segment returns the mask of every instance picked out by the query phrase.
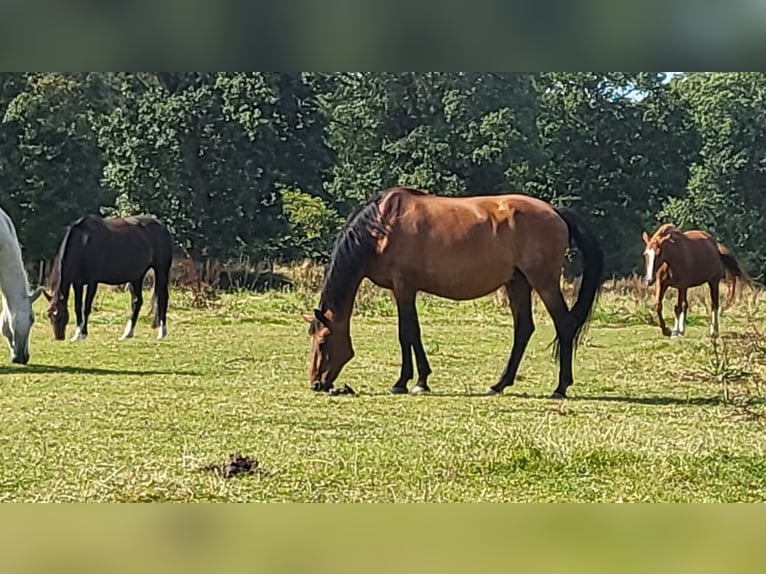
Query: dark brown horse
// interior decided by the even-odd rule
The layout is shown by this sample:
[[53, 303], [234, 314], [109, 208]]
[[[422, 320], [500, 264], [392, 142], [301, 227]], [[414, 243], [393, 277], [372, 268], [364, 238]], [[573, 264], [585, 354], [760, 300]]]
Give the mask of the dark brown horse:
[[[150, 268], [154, 270], [154, 295], [155, 309], [153, 328], [158, 328], [158, 340], [167, 336], [168, 287], [174, 240], [167, 228], [155, 218], [147, 216], [103, 219], [94, 215], [87, 215], [75, 222], [68, 230], [62, 242], [54, 263], [49, 283], [53, 295], [46, 295], [50, 302], [48, 313], [55, 339], [64, 339], [66, 327], [69, 319], [68, 302], [70, 287], [74, 290], [74, 304], [77, 326], [73, 340], [86, 339], [88, 332], [88, 320], [98, 283], [116, 285], [128, 283], [132, 296], [132, 313], [121, 339], [133, 338], [134, 330], [143, 301], [142, 292], [143, 279]], [[83, 304], [83, 292], [86, 287], [85, 299]]]
[[[343, 367], [354, 355], [350, 335], [350, 320], [354, 300], [362, 279], [366, 277], [379, 286], [393, 291], [397, 305], [402, 364], [400, 375], [390, 392], [407, 393], [407, 384], [414, 376], [412, 356], [413, 350], [419, 375], [413, 393], [429, 392], [427, 379], [431, 371], [422, 343], [415, 301], [419, 290], [454, 300], [476, 299], [504, 286], [510, 299], [515, 324], [513, 347], [507, 364], [498, 382], [487, 393], [501, 393], [506, 386], [512, 385], [523, 354], [534, 329], [531, 301], [532, 290], [537, 291], [555, 323], [560, 371], [554, 397], [563, 398], [572, 382], [572, 353], [602, 284], [603, 254], [595, 238], [570, 210], [556, 209], [541, 200], [522, 195], [508, 195], [453, 198], [436, 196], [412, 189], [396, 188], [379, 193], [351, 217], [337, 238], [325, 279], [319, 306], [309, 317], [312, 346], [309, 381], [315, 390], [330, 390]], [[558, 285], [570, 239], [582, 250], [585, 270], [578, 298], [570, 312]]]
[[[733, 303], [737, 279], [750, 284], [750, 279], [738, 262], [725, 246], [715, 241], [708, 233], [698, 230], [683, 232], [670, 222], [661, 226], [651, 238], [644, 230], [642, 235], [645, 245], [644, 253], [647, 285], [656, 284], [654, 302], [662, 335], [675, 337], [684, 335], [688, 307], [687, 292], [689, 288], [707, 283], [710, 291], [712, 314], [710, 332], [712, 336], [717, 336], [719, 329], [719, 282], [726, 277], [729, 285], [729, 301]], [[669, 287], [676, 288], [678, 293], [677, 303], [674, 309], [676, 321], [672, 331], [666, 326], [662, 313], [662, 300]]]

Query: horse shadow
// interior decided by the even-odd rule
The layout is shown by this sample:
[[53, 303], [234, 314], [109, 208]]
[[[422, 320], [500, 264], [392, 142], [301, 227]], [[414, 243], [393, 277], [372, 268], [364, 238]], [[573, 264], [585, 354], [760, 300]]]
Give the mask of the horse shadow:
[[[583, 396], [571, 396], [563, 400], [563, 402], [576, 402], [593, 401], [626, 403], [653, 406], [716, 406], [725, 404], [723, 397], [689, 397], [649, 396], [585, 395]], [[416, 395], [434, 399], [445, 398], [484, 398], [488, 400], [511, 399], [561, 401], [561, 399], [553, 399], [550, 394], [539, 394], [523, 392], [510, 392], [506, 391], [501, 395], [488, 395], [484, 392], [474, 392], [470, 391], [460, 392], [445, 392], [433, 391], [427, 394]], [[388, 391], [362, 391], [358, 395], [375, 397], [392, 396]], [[766, 404], [766, 398], [749, 398], [749, 404]]]
[[61, 365], [32, 364], [30, 365], [0, 365], [0, 376], [5, 375], [42, 374], [69, 374], [84, 375], [107, 376], [125, 375], [130, 376], [151, 376], [166, 375], [199, 376], [200, 373], [193, 371], [158, 369], [111, 369], [107, 368]]

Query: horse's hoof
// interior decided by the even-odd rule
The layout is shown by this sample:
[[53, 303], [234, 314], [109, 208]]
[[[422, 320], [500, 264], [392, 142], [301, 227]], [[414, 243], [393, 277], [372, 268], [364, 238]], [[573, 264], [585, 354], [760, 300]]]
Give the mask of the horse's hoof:
[[485, 391], [485, 395], [490, 396], [498, 396], [503, 394], [502, 391], [499, 391], [493, 388], [494, 387], [490, 387]]
[[165, 324], [161, 324], [157, 335], [157, 340], [161, 340], [167, 337], [168, 331], [167, 327]]
[[552, 399], [559, 400], [563, 400], [567, 398], [565, 394], [557, 391], [555, 391], [551, 394], [550, 398]]
[[404, 394], [408, 394], [408, 391], [406, 387], [397, 386], [395, 385], [390, 389], [390, 393], [394, 395]]
[[311, 390], [318, 392], [328, 392], [332, 389], [332, 385], [327, 386], [323, 384], [323, 383], [319, 381], [315, 381], [315, 382], [311, 384]]
[[417, 385], [412, 389], [411, 393], [417, 395], [430, 393], [430, 388]]
[[69, 341], [74, 342], [84, 340], [87, 338], [87, 334], [77, 331]]

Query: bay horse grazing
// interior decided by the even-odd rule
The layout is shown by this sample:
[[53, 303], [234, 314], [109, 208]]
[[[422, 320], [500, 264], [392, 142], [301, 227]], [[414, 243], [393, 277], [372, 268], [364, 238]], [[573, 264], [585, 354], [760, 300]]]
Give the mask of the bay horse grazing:
[[[143, 279], [150, 268], [154, 270], [154, 286], [155, 312], [152, 326], [159, 329], [158, 340], [167, 336], [168, 285], [173, 251], [173, 239], [167, 228], [154, 217], [142, 216], [103, 219], [94, 215], [86, 215], [75, 222], [67, 231], [55, 259], [50, 279], [51, 295], [46, 295], [51, 303], [48, 312], [55, 340], [63, 340], [69, 319], [68, 302], [70, 286], [74, 292], [74, 305], [77, 323], [73, 341], [85, 339], [88, 333], [88, 321], [98, 283], [115, 285], [128, 284], [132, 297], [132, 313], [121, 339], [132, 338], [143, 301], [142, 292]], [[86, 287], [84, 303], [83, 294]]]
[[[739, 263], [726, 247], [715, 241], [706, 231], [694, 230], [683, 232], [671, 223], [665, 223], [650, 238], [644, 230], [642, 237], [645, 244], [644, 256], [646, 273], [645, 278], [648, 285], [655, 284], [654, 306], [657, 314], [660, 328], [664, 336], [684, 336], [688, 307], [687, 292], [689, 288], [707, 283], [710, 291], [712, 313], [710, 331], [712, 336], [717, 336], [719, 329], [719, 282], [726, 277], [729, 287], [729, 301], [734, 302], [736, 282], [750, 283], [750, 279]], [[672, 330], [667, 327], [662, 314], [662, 300], [669, 287], [677, 288], [678, 296], [675, 311], [675, 324]]]
[[30, 292], [17, 235], [13, 222], [4, 210], [0, 209], [0, 288], [3, 305], [1, 321], [2, 332], [8, 343], [11, 361], [18, 364], [27, 364], [30, 358], [29, 347], [30, 332], [35, 319], [32, 307], [43, 291], [42, 286]]
[[[557, 209], [538, 199], [523, 195], [504, 195], [455, 198], [430, 195], [414, 189], [394, 188], [378, 193], [349, 219], [336, 240], [317, 310], [303, 318], [308, 321], [311, 340], [310, 384], [314, 390], [329, 391], [344, 366], [354, 355], [350, 334], [350, 319], [356, 294], [363, 278], [369, 278], [374, 284], [393, 291], [398, 309], [398, 333], [402, 356], [401, 374], [391, 389], [392, 394], [408, 393], [407, 384], [414, 376], [412, 356], [413, 350], [419, 377], [412, 393], [428, 392], [431, 369], [424, 350], [416, 308], [416, 294], [421, 291], [454, 300], [468, 300], [485, 296], [503, 286], [507, 291], [514, 319], [514, 341], [508, 362], [497, 383], [488, 389], [487, 394], [497, 394], [513, 383], [525, 348], [534, 330], [531, 297], [532, 290], [537, 291], [555, 323], [560, 371], [554, 398], [564, 398], [572, 380], [572, 354], [602, 284], [603, 254], [596, 239], [569, 209]], [[581, 291], [570, 312], [558, 285], [570, 238], [580, 248], [585, 262]]]

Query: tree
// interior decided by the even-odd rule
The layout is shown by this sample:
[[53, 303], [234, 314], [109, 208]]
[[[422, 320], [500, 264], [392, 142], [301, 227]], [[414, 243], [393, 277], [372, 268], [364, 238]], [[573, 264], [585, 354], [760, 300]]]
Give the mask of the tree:
[[682, 99], [665, 83], [661, 74], [587, 73], [552, 73], [541, 76], [539, 83], [541, 108], [538, 125], [543, 163], [526, 187], [529, 191], [554, 203], [572, 205], [585, 214], [605, 244], [607, 272], [621, 275], [635, 270], [640, 263], [641, 229], [654, 226], [656, 214], [666, 199], [683, 193], [688, 175], [688, 167], [697, 152], [699, 145], [691, 116]]
[[3, 205], [15, 222], [27, 260], [52, 259], [68, 225], [85, 213], [96, 213], [113, 202], [113, 196], [103, 190], [100, 185], [103, 162], [93, 127], [93, 119], [99, 112], [98, 98], [103, 95], [104, 87], [97, 75], [83, 74], [34, 73], [30, 74], [3, 74], [0, 78], [0, 112], [2, 119], [0, 126], [0, 192]]
[[328, 186], [332, 197], [344, 211], [382, 189], [396, 185], [410, 185], [438, 193], [455, 195], [496, 193], [519, 188], [523, 184], [535, 155], [535, 132], [536, 98], [531, 76], [527, 74], [451, 73], [349, 73], [335, 77], [332, 92], [326, 95], [323, 101], [330, 120], [329, 139], [337, 155], [333, 182]]
[[125, 75], [119, 81], [120, 102], [100, 127], [100, 140], [108, 159], [104, 180], [119, 193], [118, 206], [124, 211], [146, 210], [160, 217], [173, 228], [177, 240], [196, 257], [226, 258], [241, 253], [258, 258], [277, 254], [279, 236], [288, 228], [282, 212], [280, 188], [300, 189], [309, 193], [319, 192], [333, 157], [324, 140], [323, 116], [319, 113], [309, 77], [299, 74], [273, 73], [154, 73]]
[[695, 227], [707, 230], [725, 243], [743, 258], [750, 272], [760, 277], [766, 275], [766, 161], [766, 143], [762, 137], [766, 127], [766, 73], [696, 73], [688, 75], [676, 83], [677, 90], [692, 111], [702, 143], [701, 154], [692, 165], [687, 194], [666, 203], [663, 215], [686, 228]]

